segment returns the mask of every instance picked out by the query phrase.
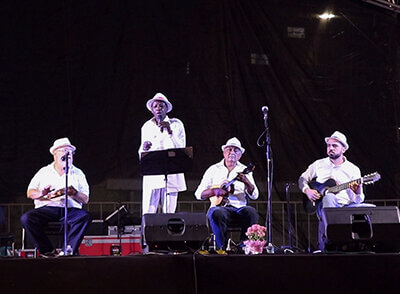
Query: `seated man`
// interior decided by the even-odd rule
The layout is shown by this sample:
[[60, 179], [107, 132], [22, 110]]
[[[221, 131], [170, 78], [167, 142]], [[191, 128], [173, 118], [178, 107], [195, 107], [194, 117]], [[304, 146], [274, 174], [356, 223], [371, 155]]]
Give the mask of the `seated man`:
[[50, 151], [54, 158], [54, 162], [40, 169], [32, 179], [28, 187], [27, 197], [34, 200], [35, 205], [35, 209], [29, 211], [21, 216], [21, 222], [26, 231], [28, 238], [32, 240], [36, 247], [43, 256], [54, 256], [56, 253], [52, 244], [45, 233], [45, 229], [50, 221], [64, 221], [64, 213], [66, 173], [65, 172], [66, 162], [68, 162], [68, 210], [67, 217], [68, 229], [67, 244], [72, 246], [73, 254], [78, 255], [78, 249], [92, 218], [89, 212], [82, 209], [82, 204], [87, 204], [89, 200], [89, 187], [85, 176], [83, 172], [72, 164], [73, 160], [73, 154], [77, 148], [70, 143], [69, 138], [62, 138], [55, 141]]
[[[361, 173], [359, 168], [345, 157], [344, 154], [349, 148], [346, 136], [339, 131], [335, 131], [331, 136], [325, 138], [327, 157], [315, 161], [303, 172], [298, 181], [300, 190], [302, 191], [315, 207], [319, 221], [318, 238], [318, 246], [319, 250], [324, 251], [326, 242], [325, 237], [325, 229], [322, 220], [322, 208], [331, 207], [359, 207], [374, 206], [374, 205], [363, 203], [365, 196], [363, 192], [362, 184], [357, 180], [361, 178]], [[336, 193], [328, 193], [322, 197], [319, 191], [310, 184], [314, 179], [318, 183], [324, 184], [332, 179], [337, 185], [342, 184], [349, 183], [348, 188], [342, 190]]]
[[[241, 227], [241, 241], [245, 240], [247, 228], [258, 222], [258, 213], [255, 208], [248, 206], [248, 198], [257, 199], [259, 193], [252, 175], [252, 173], [246, 174], [243, 172], [247, 167], [238, 161], [240, 159], [245, 150], [237, 138], [230, 138], [222, 148], [224, 159], [208, 168], [203, 176], [200, 184], [196, 190], [195, 195], [198, 200], [213, 199], [211, 206], [207, 214], [212, 230], [215, 235], [217, 249], [222, 249], [226, 244], [226, 235], [227, 227], [233, 225]], [[228, 187], [223, 185], [234, 179], [238, 180]], [[220, 199], [223, 204], [218, 204]]]

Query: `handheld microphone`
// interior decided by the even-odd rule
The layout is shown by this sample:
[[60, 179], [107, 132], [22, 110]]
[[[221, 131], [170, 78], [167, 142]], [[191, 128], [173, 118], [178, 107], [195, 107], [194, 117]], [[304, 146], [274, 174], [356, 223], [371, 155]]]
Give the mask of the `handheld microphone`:
[[[162, 117], [160, 116], [159, 115], [156, 119], [158, 125], [160, 125], [160, 123], [162, 120], [161, 121]], [[160, 128], [161, 133], [163, 133], [163, 129], [164, 129], [161, 125]]]

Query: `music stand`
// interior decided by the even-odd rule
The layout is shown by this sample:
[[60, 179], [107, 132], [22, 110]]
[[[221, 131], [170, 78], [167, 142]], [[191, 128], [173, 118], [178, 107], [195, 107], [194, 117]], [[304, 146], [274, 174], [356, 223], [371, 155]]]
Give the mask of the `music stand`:
[[154, 151], [143, 152], [141, 153], [140, 166], [141, 176], [150, 175], [164, 175], [165, 179], [165, 195], [166, 207], [168, 207], [167, 199], [168, 193], [167, 191], [168, 177], [169, 174], [174, 174], [187, 172], [191, 171], [193, 162], [193, 147], [187, 147], [183, 148], [178, 148]]

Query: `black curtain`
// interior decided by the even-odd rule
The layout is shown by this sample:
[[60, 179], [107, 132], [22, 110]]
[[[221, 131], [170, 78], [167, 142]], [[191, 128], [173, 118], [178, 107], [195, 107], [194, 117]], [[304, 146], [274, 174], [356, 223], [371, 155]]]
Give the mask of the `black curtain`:
[[[239, 137], [246, 150], [242, 161], [256, 163], [256, 178], [262, 186], [266, 177], [265, 149], [256, 145], [257, 139], [264, 129], [261, 106], [268, 105], [274, 165], [275, 191], [282, 191], [282, 183], [295, 181], [312, 161], [325, 156], [325, 138], [338, 129], [347, 135], [350, 147], [346, 154], [349, 160], [361, 167], [363, 174], [379, 170], [383, 179], [367, 191], [369, 198], [396, 198], [396, 179], [399, 175], [398, 151], [399, 147], [398, 38], [398, 19], [395, 13], [358, 1], [221, 0], [93, 1], [6, 1], [0, 4], [1, 61], [0, 80], [0, 134], [2, 139], [0, 155], [0, 202], [11, 201], [18, 195], [23, 195], [30, 179], [40, 167], [53, 161], [48, 150], [55, 138], [68, 136], [77, 149], [75, 164], [86, 172], [90, 184], [97, 184], [108, 178], [140, 178], [137, 149], [140, 143], [140, 127], [150, 116], [144, 103], [157, 92], [165, 94], [175, 106], [170, 116], [180, 118], [186, 126], [188, 146], [193, 146], [195, 154], [193, 171], [186, 177], [199, 180], [206, 168], [222, 158], [220, 146], [233, 136]], [[325, 22], [316, 17], [328, 8], [338, 16]]]

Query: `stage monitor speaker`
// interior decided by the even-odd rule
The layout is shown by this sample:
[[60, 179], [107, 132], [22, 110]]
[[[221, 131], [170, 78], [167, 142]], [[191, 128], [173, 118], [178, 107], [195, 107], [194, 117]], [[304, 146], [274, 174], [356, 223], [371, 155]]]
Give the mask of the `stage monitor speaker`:
[[398, 207], [392, 206], [385, 207], [355, 207], [333, 208], [324, 208], [322, 211], [322, 220], [324, 224], [326, 241], [326, 251], [362, 251], [385, 252], [400, 252], [400, 216]]
[[144, 248], [147, 246], [148, 251], [161, 250], [174, 250], [191, 249], [196, 250], [200, 248], [203, 241], [209, 236], [209, 232], [207, 224], [207, 218], [205, 213], [194, 213], [180, 212], [182, 213], [152, 214], [144, 214], [142, 220], [142, 245]]

